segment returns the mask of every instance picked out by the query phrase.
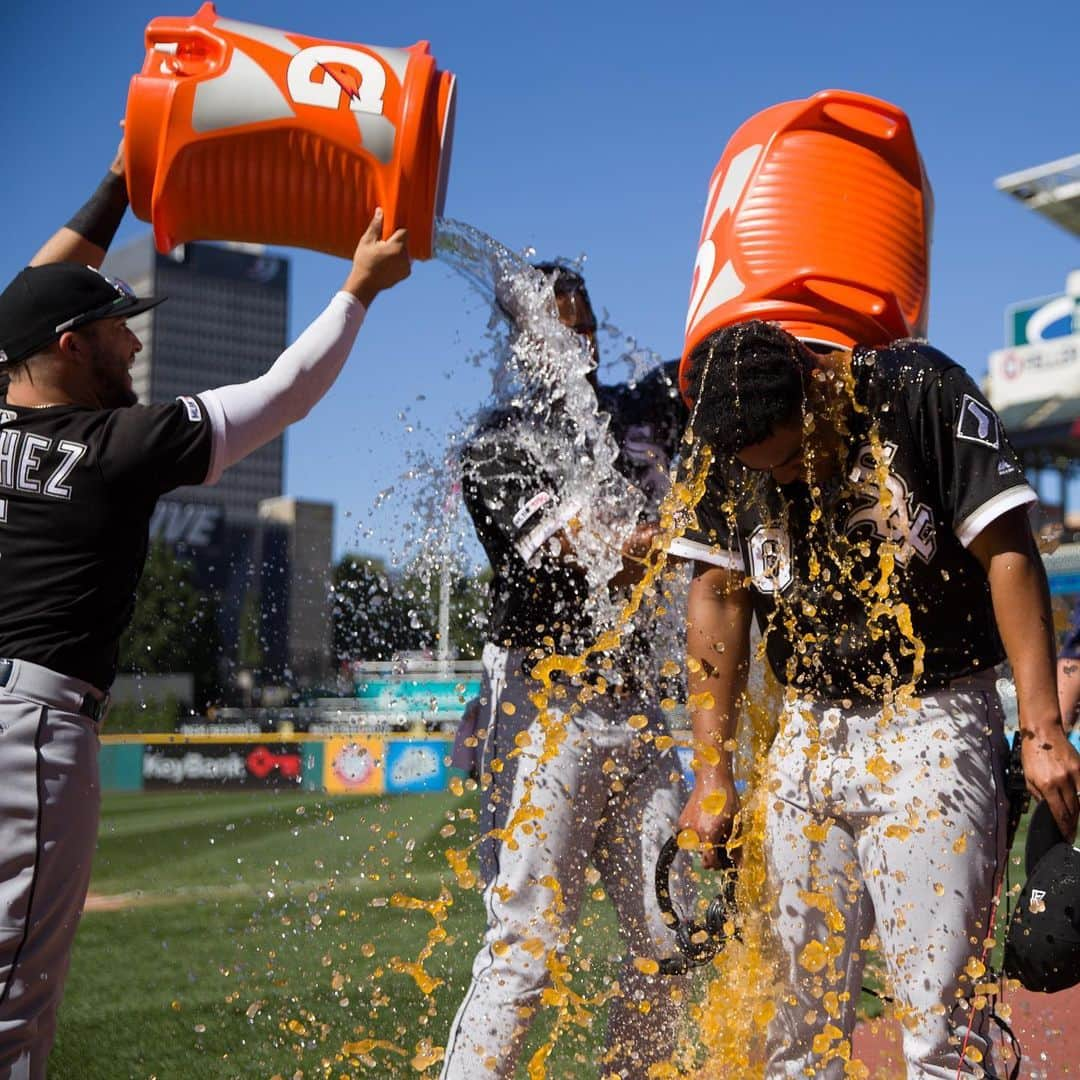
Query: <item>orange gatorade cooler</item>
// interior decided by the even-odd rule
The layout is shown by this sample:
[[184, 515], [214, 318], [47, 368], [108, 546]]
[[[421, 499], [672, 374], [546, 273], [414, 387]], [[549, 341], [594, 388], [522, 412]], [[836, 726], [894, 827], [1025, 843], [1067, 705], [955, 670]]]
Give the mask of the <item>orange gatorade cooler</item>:
[[696, 345], [718, 328], [752, 319], [775, 321], [800, 338], [842, 346], [882, 344], [900, 337], [926, 335], [933, 196], [908, 118], [900, 108], [882, 100], [848, 91], [824, 90], [807, 99], [775, 105], [750, 118], [732, 137], [712, 175], [695, 266], [685, 334], [684, 362]]
[[130, 202], [137, 216], [152, 223], [157, 248], [164, 252], [189, 239], [216, 239], [300, 246], [349, 258], [376, 205], [384, 209], [387, 233], [401, 226], [408, 228], [410, 254], [419, 259], [431, 257], [434, 219], [443, 209], [452, 140], [455, 76], [438, 70], [427, 41], [399, 49], [328, 41], [219, 17], [212, 3], [205, 3], [193, 17], [155, 18], [146, 29], [147, 54], [141, 71], [131, 81], [125, 123], [126, 168]]

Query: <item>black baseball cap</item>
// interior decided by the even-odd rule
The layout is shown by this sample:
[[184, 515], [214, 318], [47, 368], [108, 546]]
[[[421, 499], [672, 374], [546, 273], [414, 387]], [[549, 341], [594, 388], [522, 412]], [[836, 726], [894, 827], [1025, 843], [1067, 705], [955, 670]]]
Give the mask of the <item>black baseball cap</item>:
[[1037, 806], [1030, 822], [1025, 857], [1028, 876], [1010, 923], [1005, 948], [1004, 967], [1006, 974], [1019, 980], [1026, 989], [1044, 992], [1058, 992], [1080, 983], [1080, 851], [1061, 835], [1046, 803]]
[[132, 316], [155, 306], [166, 298], [138, 297], [125, 282], [109, 277], [90, 267], [74, 263], [60, 262], [22, 269], [0, 296], [0, 364], [11, 364], [31, 356], [58, 338], [63, 333], [103, 318]]

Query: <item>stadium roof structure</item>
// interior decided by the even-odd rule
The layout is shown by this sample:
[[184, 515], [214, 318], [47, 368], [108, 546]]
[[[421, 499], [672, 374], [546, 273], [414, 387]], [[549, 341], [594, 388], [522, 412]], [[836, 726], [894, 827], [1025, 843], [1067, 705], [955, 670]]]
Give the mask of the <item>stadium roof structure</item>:
[[1007, 406], [1000, 411], [999, 416], [1011, 443], [1027, 468], [1057, 468], [1080, 461], [1080, 399], [1073, 397], [1052, 397]]
[[1080, 153], [1062, 159], [1007, 175], [996, 180], [995, 186], [1080, 238]]

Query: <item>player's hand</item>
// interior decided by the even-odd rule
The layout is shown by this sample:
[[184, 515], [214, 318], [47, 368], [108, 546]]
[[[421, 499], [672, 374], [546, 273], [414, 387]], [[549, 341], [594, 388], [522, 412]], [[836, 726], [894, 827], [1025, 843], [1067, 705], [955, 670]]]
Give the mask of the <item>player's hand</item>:
[[[678, 830], [693, 829], [700, 839], [703, 864], [708, 869], [720, 869], [720, 861], [716, 851], [730, 839], [739, 810], [740, 804], [733, 777], [726, 771], [716, 771], [708, 773], [700, 773], [696, 778], [693, 791], [679, 818]], [[737, 848], [732, 854], [733, 861], [738, 865], [740, 852]]]
[[109, 171], [120, 177], [125, 177], [125, 143], [123, 135], [118, 145], [115, 156], [110, 166]]
[[1080, 755], [1071, 744], [1060, 725], [1044, 730], [1025, 729], [1021, 723], [1022, 746], [1021, 751], [1024, 774], [1028, 789], [1035, 798], [1046, 801], [1062, 835], [1071, 841], [1075, 837], [1080, 810]]
[[353, 295], [367, 307], [378, 293], [393, 286], [408, 277], [411, 271], [411, 263], [406, 244], [407, 234], [404, 228], [399, 229], [385, 240], [381, 239], [383, 224], [383, 213], [380, 207], [375, 212], [354, 253], [352, 267], [343, 289]]
[[660, 527], [659, 522], [645, 522], [637, 525], [623, 546], [622, 553], [624, 557], [635, 559], [641, 559], [648, 555], [654, 540], [659, 535]]
[[609, 590], [613, 595], [630, 586], [637, 584], [645, 574], [647, 567], [645, 560], [651, 550], [654, 539], [659, 535], [660, 526], [655, 521], [638, 524], [619, 551], [623, 561], [622, 566], [609, 581]]

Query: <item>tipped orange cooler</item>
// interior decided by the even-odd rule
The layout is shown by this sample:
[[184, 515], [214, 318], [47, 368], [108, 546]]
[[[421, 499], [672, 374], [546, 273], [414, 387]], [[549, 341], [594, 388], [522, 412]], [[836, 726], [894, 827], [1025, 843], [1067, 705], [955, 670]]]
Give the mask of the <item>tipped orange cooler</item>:
[[711, 179], [695, 267], [685, 335], [684, 360], [703, 339], [722, 327], [753, 319], [775, 321], [800, 338], [841, 346], [882, 344], [900, 337], [925, 335], [928, 311], [929, 255], [933, 208], [932, 193], [908, 118], [902, 110], [886, 101], [848, 91], [824, 90], [807, 99], [775, 105], [752, 117], [733, 134]]
[[452, 141], [455, 76], [438, 70], [427, 41], [398, 49], [329, 41], [219, 17], [212, 3], [205, 3], [194, 16], [155, 18], [146, 29], [147, 54], [141, 72], [131, 80], [125, 123], [126, 171], [131, 206], [138, 217], [152, 222], [156, 246], [163, 252], [192, 239], [216, 239], [298, 246], [349, 257], [377, 205], [384, 209], [386, 234], [401, 226], [409, 230], [409, 253], [422, 260], [432, 255], [434, 219], [443, 209]]

